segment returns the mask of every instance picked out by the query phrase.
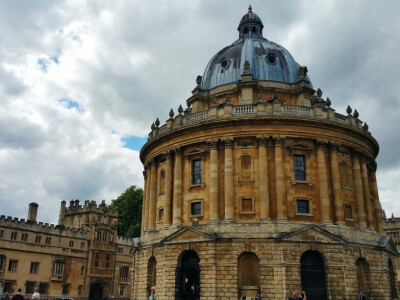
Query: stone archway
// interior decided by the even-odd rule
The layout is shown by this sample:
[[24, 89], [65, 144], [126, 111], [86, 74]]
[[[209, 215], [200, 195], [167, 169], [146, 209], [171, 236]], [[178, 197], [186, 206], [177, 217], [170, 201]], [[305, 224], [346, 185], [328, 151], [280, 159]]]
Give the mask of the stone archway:
[[90, 288], [90, 292], [89, 299], [92, 300], [101, 300], [103, 297], [103, 284], [97, 282], [97, 283], [92, 284]]
[[325, 272], [324, 263], [320, 253], [316, 251], [306, 251], [302, 256], [300, 261], [301, 279], [302, 290], [306, 291], [307, 300], [322, 300], [327, 299], [326, 286]]
[[188, 250], [183, 252], [178, 259], [178, 262], [176, 270], [175, 285], [175, 300], [195, 300], [200, 299], [200, 268], [199, 264], [200, 260], [196, 252], [192, 250]]

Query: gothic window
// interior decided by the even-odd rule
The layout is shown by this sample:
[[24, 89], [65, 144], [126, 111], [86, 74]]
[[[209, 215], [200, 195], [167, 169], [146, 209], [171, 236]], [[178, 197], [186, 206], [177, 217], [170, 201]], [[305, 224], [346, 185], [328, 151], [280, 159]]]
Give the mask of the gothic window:
[[4, 254], [0, 254], [0, 274], [1, 278], [3, 278], [3, 276], [1, 274], [3, 274], [4, 266], [5, 266], [6, 256]]
[[110, 255], [108, 254], [106, 255], [105, 268], [108, 268], [106, 269], [110, 268]]
[[239, 158], [240, 170], [240, 181], [254, 181], [253, 172], [253, 160], [250, 154], [245, 153]]
[[193, 160], [192, 163], [192, 184], [201, 184], [202, 182], [202, 160]]
[[295, 180], [301, 181], [305, 181], [306, 179], [305, 159], [305, 156], [303, 155], [295, 155], [293, 156], [294, 164], [294, 170]]
[[99, 252], [95, 253], [95, 256], [94, 267], [97, 267], [95, 268], [99, 267], [99, 253], [97, 253]]
[[84, 274], [85, 267], [83, 266], [81, 266], [81, 275], [85, 275]]
[[159, 189], [159, 194], [164, 194], [165, 192], [165, 171], [163, 168], [160, 172], [159, 179], [160, 179], [159, 184], [160, 184]]

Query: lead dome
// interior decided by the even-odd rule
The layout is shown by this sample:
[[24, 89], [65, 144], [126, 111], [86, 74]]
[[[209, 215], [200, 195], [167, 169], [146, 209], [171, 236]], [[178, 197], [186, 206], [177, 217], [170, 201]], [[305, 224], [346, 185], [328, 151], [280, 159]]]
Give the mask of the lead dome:
[[[298, 73], [300, 66], [293, 58], [291, 54], [282, 46], [266, 39], [262, 36], [262, 31], [264, 27], [262, 21], [252, 10], [251, 5], [248, 12], [242, 18], [237, 29], [239, 33], [239, 39], [230, 45], [220, 50], [209, 62], [205, 70], [201, 87], [202, 89], [209, 90], [219, 86], [239, 81], [244, 71], [244, 62], [249, 61], [251, 71], [254, 79], [262, 81], [272, 81], [288, 83], [297, 83], [300, 79]], [[310, 88], [313, 88], [310, 79], [306, 76]]]

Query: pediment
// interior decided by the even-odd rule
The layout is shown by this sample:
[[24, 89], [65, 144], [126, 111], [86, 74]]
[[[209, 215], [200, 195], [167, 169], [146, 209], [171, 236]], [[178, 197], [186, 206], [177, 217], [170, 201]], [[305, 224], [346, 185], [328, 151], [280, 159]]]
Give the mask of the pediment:
[[167, 237], [161, 242], [166, 243], [179, 243], [192, 242], [211, 241], [215, 240], [215, 236], [206, 232], [196, 229], [190, 226], [183, 228], [179, 230]]
[[188, 149], [184, 152], [184, 155], [186, 156], [203, 155], [208, 152], [207, 150], [199, 147], [192, 147]]
[[285, 241], [308, 242], [312, 242], [333, 243], [345, 243], [346, 241], [340, 237], [331, 233], [320, 227], [315, 225], [310, 225], [299, 230], [293, 231], [285, 234], [279, 237], [280, 241]]
[[379, 247], [383, 248], [388, 251], [395, 254], [398, 254], [398, 252], [396, 247], [391, 237], [387, 236], [383, 237], [382, 237], [379, 242]]
[[313, 148], [306, 144], [300, 142], [296, 142], [286, 146], [286, 148], [296, 150], [300, 150], [309, 151], [313, 150]]

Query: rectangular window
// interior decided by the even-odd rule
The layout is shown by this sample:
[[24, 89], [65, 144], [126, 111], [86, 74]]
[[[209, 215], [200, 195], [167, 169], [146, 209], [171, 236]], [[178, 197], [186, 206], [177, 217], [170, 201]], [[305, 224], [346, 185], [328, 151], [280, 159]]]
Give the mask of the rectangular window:
[[119, 289], [119, 295], [122, 296], [124, 295], [124, 291], [125, 287], [124, 286], [120, 286]]
[[53, 265], [53, 276], [63, 276], [64, 270], [64, 266], [65, 264], [61, 262], [55, 262]]
[[27, 239], [28, 235], [25, 233], [24, 232], [21, 236], [21, 241], [27, 241]]
[[45, 242], [46, 245], [50, 245], [51, 243], [51, 238], [50, 237], [46, 237]]
[[42, 296], [43, 295], [47, 294], [48, 287], [48, 283], [40, 283], [39, 286], [39, 292]]
[[117, 249], [117, 253], [123, 253], [123, 248], [122, 247], [118, 247]]
[[253, 212], [253, 199], [251, 198], [242, 198], [241, 201], [241, 212], [244, 213], [249, 213]]
[[69, 247], [73, 247], [74, 245], [74, 241], [69, 241]]
[[39, 265], [39, 262], [31, 262], [30, 271], [31, 274], [37, 274]]
[[81, 242], [81, 244], [80, 248], [83, 249], [85, 248], [85, 243], [83, 242]]
[[36, 282], [27, 281], [26, 284], [26, 288], [25, 293], [28, 294], [33, 294], [36, 283]]
[[202, 182], [202, 160], [194, 160], [192, 163], [192, 168], [193, 166], [192, 173], [193, 177], [192, 178], [192, 184], [201, 184]]
[[201, 202], [192, 202], [191, 205], [191, 215], [193, 216], [202, 215], [201, 206]]
[[306, 180], [305, 165], [305, 156], [301, 155], [294, 155], [294, 166], [295, 180], [305, 181]]
[[37, 243], [41, 243], [41, 236], [39, 235], [37, 235], [35, 239], [36, 244]]
[[17, 238], [17, 232], [11, 232], [11, 240], [16, 240]]
[[3, 230], [0, 230], [0, 238], [4, 237], [3, 236]]
[[297, 213], [304, 214], [308, 214], [310, 213], [309, 200], [296, 200], [297, 212]]
[[6, 281], [5, 280], [4, 285], [3, 293], [7, 292], [9, 293], [13, 293], [13, 286], [14, 282], [10, 281]]
[[127, 266], [123, 266], [122, 268], [121, 266], [120, 273], [120, 280], [122, 281], [126, 281], [128, 279], [129, 269]]
[[8, 271], [11, 272], [16, 272], [17, 266], [18, 261], [16, 260], [10, 260], [9, 262]]
[[64, 295], [68, 295], [69, 293], [70, 284], [64, 284], [62, 287], [62, 294]]
[[351, 205], [345, 204], [344, 207], [344, 212], [345, 220], [353, 220], [353, 216], [352, 207]]

